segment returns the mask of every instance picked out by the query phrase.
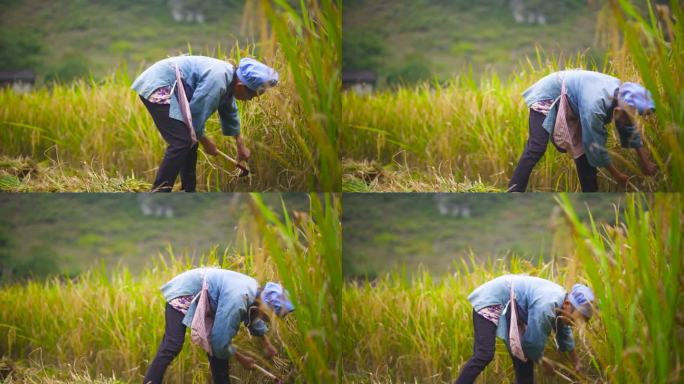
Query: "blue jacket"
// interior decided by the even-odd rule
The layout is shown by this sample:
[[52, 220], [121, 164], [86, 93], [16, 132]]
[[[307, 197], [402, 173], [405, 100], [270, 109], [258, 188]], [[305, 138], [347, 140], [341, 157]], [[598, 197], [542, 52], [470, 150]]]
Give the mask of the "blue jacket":
[[[565, 79], [569, 103], [575, 115], [579, 117], [582, 130], [582, 138], [584, 151], [590, 164], [595, 167], [604, 167], [610, 164], [610, 158], [606, 145], [608, 132], [605, 126], [611, 122], [613, 113], [615, 90], [622, 84], [619, 79], [597, 72], [581, 70], [566, 70], [547, 75], [522, 93], [528, 108], [538, 101], [547, 100], [559, 100], [562, 84]], [[622, 147], [629, 148], [637, 148], [642, 147], [641, 137], [633, 125], [618, 130]], [[543, 127], [552, 135], [554, 127], [558, 106], [556, 102], [543, 123]]]
[[185, 272], [178, 275], [160, 288], [167, 303], [176, 297], [190, 295], [195, 296], [182, 322], [190, 328], [197, 305], [197, 301], [205, 276], [207, 280], [210, 306], [215, 315], [210, 338], [213, 355], [219, 358], [228, 358], [236, 351], [231, 345], [231, 341], [238, 331], [242, 322], [249, 328], [251, 335], [262, 336], [267, 330], [266, 326], [262, 320], [256, 320], [249, 324], [248, 309], [257, 297], [258, 285], [256, 280], [243, 274], [218, 268], [197, 268]]
[[476, 312], [485, 307], [498, 304], [504, 306], [504, 310], [499, 320], [497, 331], [497, 336], [503, 339], [508, 347], [509, 326], [506, 316], [509, 309], [511, 284], [513, 284], [517, 303], [523, 318], [527, 318], [527, 326], [521, 340], [525, 356], [535, 361], [539, 361], [543, 354], [545, 344], [551, 330], [555, 331], [559, 350], [564, 351], [574, 350], [574, 340], [570, 327], [565, 325], [557, 318], [556, 309], [561, 307], [566, 296], [565, 289], [554, 283], [541, 278], [519, 275], [505, 275], [494, 279], [476, 288], [468, 297]]
[[[234, 67], [227, 62], [213, 58], [201, 56], [178, 56], [162, 60], [154, 64], [144, 71], [133, 83], [131, 88], [146, 100], [158, 88], [168, 86], [173, 88], [175, 93], [176, 80], [175, 65], [179, 67], [182, 79], [185, 84], [189, 101], [193, 124], [198, 138], [204, 136], [205, 123], [212, 114], [218, 110], [223, 134], [227, 136], [236, 136], [240, 134], [240, 121], [236, 102], [230, 91], [234, 72]], [[183, 122], [183, 120], [177, 97], [171, 97], [169, 117]]]

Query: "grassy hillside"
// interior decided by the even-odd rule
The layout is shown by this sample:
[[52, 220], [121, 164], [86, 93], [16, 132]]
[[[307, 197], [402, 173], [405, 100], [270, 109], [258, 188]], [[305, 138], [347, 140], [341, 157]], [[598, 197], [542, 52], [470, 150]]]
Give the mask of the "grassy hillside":
[[126, 64], [129, 75], [139, 71], [144, 63], [149, 64], [167, 56], [187, 52], [189, 44], [197, 52], [213, 52], [220, 45], [225, 49], [233, 46], [237, 39], [245, 43], [246, 35], [241, 32], [241, 18], [243, 14], [244, 0], [209, 0], [200, 2], [189, 0], [177, 2], [184, 5], [184, 10], [194, 10], [203, 17], [204, 22], [174, 20], [170, 4], [175, 2], [163, 0], [144, 1], [120, 0], [109, 1], [97, 0], [56, 0], [47, 2], [34, 0], [2, 0], [0, 6], [0, 68], [27, 67], [36, 70], [41, 78], [67, 80], [92, 73], [97, 79]]
[[587, 51], [587, 60], [602, 61], [604, 51], [596, 37], [596, 23], [599, 12], [598, 2], [557, 0], [551, 1], [522, 1], [524, 21], [516, 22], [513, 2], [501, 0], [484, 0], [475, 2], [464, 0], [449, 1], [381, 0], [356, 0], [345, 2], [343, 21], [344, 69], [375, 69], [380, 77], [391, 83], [403, 80], [411, 82], [433, 76], [443, 80], [471, 68], [477, 75], [491, 69], [505, 75], [510, 73], [519, 62], [534, 54], [537, 44], [550, 54], [555, 53], [574, 54], [578, 51]]
[[[562, 222], [555, 194], [514, 195], [502, 194], [412, 194], [346, 194], [343, 199], [344, 207], [343, 224], [344, 232], [343, 263], [347, 276], [374, 276], [405, 267], [409, 271], [415, 271], [420, 264], [433, 273], [440, 273], [460, 267], [463, 260], [468, 260], [472, 253], [479, 263], [489, 258], [507, 258], [513, 255], [529, 260], [543, 259], [549, 261], [553, 255], [567, 257], [552, 247], [556, 236], [567, 236], [568, 232], [558, 233]], [[624, 204], [624, 195], [601, 194], [597, 195], [574, 195], [570, 197], [583, 220], [587, 220], [586, 206], [590, 208], [597, 221], [610, 222], [615, 220], [614, 205]]]

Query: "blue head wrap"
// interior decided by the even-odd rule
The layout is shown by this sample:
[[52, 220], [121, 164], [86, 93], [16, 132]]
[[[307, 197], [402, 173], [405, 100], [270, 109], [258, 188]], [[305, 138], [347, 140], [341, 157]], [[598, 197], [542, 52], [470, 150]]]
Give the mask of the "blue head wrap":
[[585, 285], [581, 284], [574, 284], [572, 289], [568, 295], [568, 300], [576, 310], [578, 310], [586, 319], [590, 319], [592, 315], [592, 307], [594, 300], [594, 295], [591, 289]]
[[618, 95], [618, 99], [628, 105], [636, 109], [640, 115], [641, 115], [655, 109], [655, 104], [651, 94], [648, 90], [641, 85], [636, 83], [626, 82], [619, 87]]
[[264, 90], [277, 85], [279, 77], [277, 71], [254, 59], [250, 58], [242, 58], [239, 63], [236, 72], [238, 79], [250, 89], [255, 92]]
[[264, 303], [274, 310], [279, 317], [282, 317], [288, 313], [294, 311], [294, 306], [291, 301], [287, 297], [287, 293], [280, 284], [272, 282], [268, 282], [264, 287], [261, 293], [261, 297]]

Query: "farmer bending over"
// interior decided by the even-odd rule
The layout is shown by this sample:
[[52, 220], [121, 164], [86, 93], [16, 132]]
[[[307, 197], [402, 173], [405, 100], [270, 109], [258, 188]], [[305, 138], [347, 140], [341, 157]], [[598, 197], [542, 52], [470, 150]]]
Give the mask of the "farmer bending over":
[[204, 132], [206, 120], [218, 109], [223, 135], [235, 137], [237, 146], [237, 161], [247, 161], [251, 152], [246, 148], [240, 135], [240, 120], [235, 99], [242, 100], [249, 100], [264, 93], [267, 88], [275, 86], [278, 81], [278, 74], [271, 68], [253, 59], [247, 58], [241, 59], [236, 70], [230, 63], [213, 58], [200, 56], [179, 56], [165, 59], [154, 64], [143, 72], [132, 84], [132, 89], [136, 91], [151, 115], [157, 127], [168, 146], [153, 185], [153, 190], [170, 192], [180, 172], [182, 191], [195, 192], [196, 185], [197, 141], [201, 142], [206, 152], [214, 156], [219, 154], [215, 144]]
[[[161, 289], [166, 302], [165, 317], [165, 333], [157, 353], [146, 374], [143, 383], [161, 384], [166, 368], [181, 351], [184, 343], [186, 327], [192, 326], [194, 335], [197, 316], [203, 321], [207, 317], [213, 319], [213, 326], [207, 329], [209, 335], [201, 335], [206, 348], [214, 384], [229, 384], [229, 357], [234, 356], [246, 369], [251, 369], [254, 364], [253, 359], [240, 353], [230, 344], [240, 327], [240, 323], [244, 323], [251, 335], [260, 337], [263, 342], [264, 352], [270, 359], [278, 353], [265, 334], [268, 329], [265, 323], [269, 319], [268, 313], [272, 312], [281, 317], [294, 310], [281, 285], [271, 282], [260, 288], [255, 279], [237, 272], [216, 268], [197, 268], [180, 274], [164, 285]], [[203, 298], [209, 299], [205, 314], [201, 313]]]
[[655, 175], [657, 168], [649, 159], [640, 135], [635, 126], [631, 116], [649, 114], [655, 107], [650, 92], [639, 84], [626, 82], [622, 83], [619, 79], [596, 72], [581, 70], [569, 70], [553, 73], [543, 78], [525, 91], [523, 96], [530, 110], [529, 123], [529, 138], [517, 166], [509, 183], [509, 192], [524, 192], [533, 168], [542, 157], [550, 139], [561, 152], [568, 152], [574, 159], [582, 191], [587, 192], [598, 192], [597, 167], [605, 167], [617, 181], [619, 185], [626, 186], [629, 177], [618, 170], [611, 162], [606, 145], [608, 132], [605, 126], [614, 120], [622, 147], [635, 149], [639, 157], [642, 170], [647, 176]]
[[[476, 288], [468, 297], [473, 307], [474, 347], [474, 354], [464, 365], [455, 384], [473, 383], [477, 377], [494, 358], [496, 340], [497, 336], [504, 340], [512, 359], [517, 383], [533, 383], [535, 362], [541, 362], [547, 372], [553, 372], [552, 364], [542, 359], [545, 344], [549, 334], [553, 329], [559, 350], [568, 352], [576, 370], [581, 369], [570, 326], [579, 320], [588, 321], [592, 314], [594, 295], [586, 285], [575, 284], [569, 294], [559, 285], [541, 278], [518, 275], [506, 275], [494, 279]], [[512, 296], [516, 305], [510, 305]]]

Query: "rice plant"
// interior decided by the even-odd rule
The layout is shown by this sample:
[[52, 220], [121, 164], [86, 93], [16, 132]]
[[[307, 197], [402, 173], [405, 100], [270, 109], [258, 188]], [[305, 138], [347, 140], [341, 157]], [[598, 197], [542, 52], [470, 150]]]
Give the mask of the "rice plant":
[[[638, 126], [660, 171], [655, 177], [644, 176], [639, 167], [634, 151], [620, 149], [615, 129], [609, 125], [608, 149], [616, 166], [634, 176], [627, 187], [627, 191], [681, 191], [682, 157], [682, 63], [682, 22], [676, 23], [670, 19], [682, 20], [682, 11], [677, 1], [673, 1], [670, 8], [659, 8], [667, 21], [664, 28], [651, 9], [650, 20], [644, 20], [627, 0], [619, 0], [607, 5], [598, 21], [611, 44], [611, 51], [605, 64], [601, 66], [587, 61], [583, 53], [545, 57], [542, 51], [520, 63], [519, 70], [503, 78], [495, 73], [486, 73], [477, 81], [468, 70], [444, 84], [429, 82], [363, 95], [347, 92], [342, 95], [343, 144], [341, 154], [344, 169], [362, 162], [374, 162], [402, 174], [378, 180], [373, 190], [398, 191], [419, 190], [426, 182], [439, 191], [455, 190], [437, 179], [480, 180], [492, 189], [505, 190], [528, 137], [528, 110], [521, 96], [523, 91], [545, 75], [562, 69], [579, 68], [601, 71], [624, 80], [642, 83], [653, 92], [657, 106], [655, 115], [638, 121]], [[550, 147], [533, 172], [528, 189], [538, 191], [580, 191], [573, 160]], [[599, 169], [601, 191], [622, 191], [606, 171]], [[344, 172], [345, 190], [353, 189], [364, 180]], [[411, 182], [392, 183], [394, 177]]]
[[[339, 215], [340, 199], [330, 194], [324, 194], [322, 198], [315, 194], [310, 194], [310, 213], [297, 212], [291, 217], [285, 212], [282, 219], [273, 214], [258, 197], [254, 196], [255, 207], [261, 214], [258, 224], [262, 231], [265, 249], [271, 256], [285, 287], [294, 294], [296, 307], [297, 327], [290, 344], [286, 347], [288, 355], [300, 374], [302, 382], [313, 383], [333, 383], [338, 381], [342, 371], [340, 346], [338, 342], [341, 334], [340, 323], [343, 317], [341, 300], [342, 290], [341, 240], [342, 236]], [[310, 351], [307, 355], [302, 355], [301, 350]]]
[[[55, 278], [44, 281], [29, 280], [0, 286], [0, 305], [7, 309], [0, 312], [0, 373], [5, 383], [91, 383], [140, 382], [159, 345], [164, 329], [164, 301], [158, 287], [179, 273], [201, 265], [219, 266], [254, 276], [258, 281], [279, 280], [286, 285], [297, 310], [283, 320], [272, 319], [270, 335], [281, 353], [273, 362], [262, 357], [259, 342], [251, 339], [247, 332], [241, 331], [233, 343], [257, 359], [257, 363], [292, 383], [327, 383], [339, 375], [339, 352], [336, 342], [341, 305], [339, 301], [341, 283], [339, 211], [336, 197], [311, 195], [309, 212], [297, 212], [296, 222], [290, 221], [287, 210], [281, 215], [263, 205], [260, 196], [254, 195], [254, 209], [242, 217], [239, 231], [244, 239], [241, 252], [231, 253], [215, 249], [198, 257], [175, 255], [171, 249], [150, 268], [133, 272], [122, 266], [114, 270], [97, 269], [86, 272], [73, 279]], [[209, 367], [204, 351], [186, 341], [184, 348], [165, 374], [167, 383], [205, 383], [209, 377]], [[244, 383], [263, 383], [265, 378], [259, 373], [245, 370], [232, 360], [230, 373]], [[289, 232], [280, 231], [285, 222]]]
[[646, 87], [652, 91], [657, 106], [655, 114], [662, 128], [661, 136], [649, 136], [648, 130], [646, 137], [653, 141], [658, 140], [663, 142], [664, 152], [656, 152], [656, 160], [662, 169], [668, 169], [671, 176], [672, 191], [684, 191], [684, 140], [682, 131], [684, 127], [684, 107], [682, 93], [684, 86], [684, 35], [684, 10], [678, 0], [670, 0], [669, 7], [665, 4], [656, 5], [651, 0], [647, 1], [648, 17], [643, 17], [632, 3], [626, 0], [610, 0], [616, 27], [612, 28], [612, 33], [621, 32], [621, 36], [611, 38], [617, 62], [622, 64], [621, 72], [632, 72], [629, 77], [641, 79]]
[[[545, 356], [559, 363], [554, 376], [547, 377], [538, 372], [536, 379], [543, 383], [672, 383], [681, 382], [683, 361], [681, 336], [683, 330], [681, 304], [684, 299], [681, 276], [683, 259], [681, 218], [683, 198], [678, 193], [649, 196], [636, 194], [625, 197], [626, 215], [610, 224], [581, 223], [574, 212], [582, 207], [573, 207], [566, 197], [561, 196], [559, 203], [567, 216], [558, 226], [554, 253], [559, 255], [551, 261], [523, 259], [514, 255], [481, 262], [474, 257], [454, 261], [453, 274], [434, 274], [425, 270], [409, 273], [402, 269], [371, 281], [347, 282], [343, 291], [343, 323], [344, 335], [341, 339], [345, 370], [344, 383], [449, 383], [455, 379], [461, 367], [471, 355], [473, 345], [472, 308], [466, 297], [474, 288], [495, 277], [509, 273], [527, 274], [552, 280], [569, 289], [575, 281], [589, 285], [596, 293], [598, 312], [586, 326], [575, 328], [575, 338], [584, 369], [576, 373], [564, 356], [556, 351], [552, 341], [548, 342]], [[482, 374], [480, 382], [515, 382], [509, 354], [502, 342], [498, 341], [495, 358]]]
[[682, 381], [681, 365], [684, 359], [684, 350], [681, 338], [683, 329], [681, 308], [684, 297], [681, 272], [684, 265], [684, 252], [682, 240], [682, 194], [662, 194], [655, 197], [651, 202], [639, 195], [632, 196], [626, 205], [625, 222], [601, 228], [593, 220], [586, 224], [578, 220], [574, 209], [565, 196], [560, 196], [561, 204], [572, 224], [576, 241], [576, 268], [582, 271], [594, 289], [598, 302], [600, 321], [598, 330], [586, 336], [593, 346], [594, 354], [593, 363], [608, 382], [646, 382], [673, 383]]
[[342, 37], [341, 28], [341, 15], [342, 0], [299, 0], [298, 7], [285, 0], [268, 1], [260, 0], [257, 7], [254, 0], [253, 12], [262, 19], [270, 21], [271, 29], [261, 27], [262, 41], [278, 42], [277, 48], [281, 50], [289, 68], [303, 118], [301, 123], [311, 137], [314, 146], [300, 139], [296, 141], [296, 147], [313, 167], [312, 172], [308, 180], [312, 190], [332, 192], [340, 191], [341, 177], [338, 154], [339, 150], [340, 98], [340, 65]]

